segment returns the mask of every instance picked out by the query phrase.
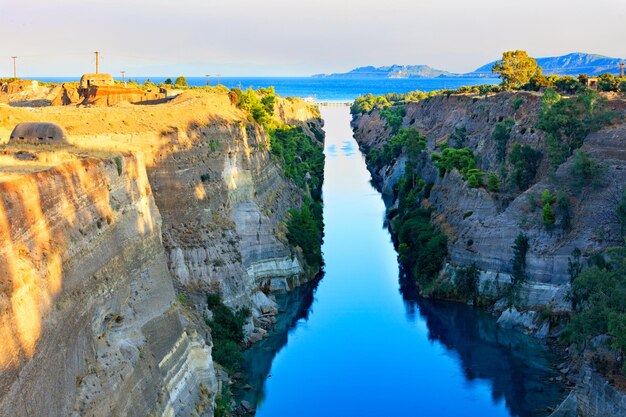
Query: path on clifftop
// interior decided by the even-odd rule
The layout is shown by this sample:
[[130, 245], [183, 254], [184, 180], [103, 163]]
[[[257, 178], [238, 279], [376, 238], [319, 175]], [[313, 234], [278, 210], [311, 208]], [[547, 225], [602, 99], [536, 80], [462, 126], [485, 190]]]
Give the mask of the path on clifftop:
[[369, 183], [370, 177], [363, 158], [351, 134], [349, 107], [321, 107], [327, 133], [325, 149], [326, 157], [324, 192], [325, 240], [324, 244], [325, 274], [311, 299], [310, 290], [295, 293], [303, 302], [294, 302], [293, 295], [279, 299], [287, 310], [292, 306], [300, 310], [283, 313], [294, 322], [277, 330], [274, 335], [247, 351], [247, 371], [261, 375], [266, 384], [258, 384], [247, 398], [257, 402], [258, 416], [268, 417], [349, 416], [429, 416], [446, 417], [469, 416], [525, 416], [546, 415], [546, 407], [557, 405], [563, 394], [559, 386], [547, 382], [558, 375], [549, 367], [554, 358], [536, 341], [519, 333], [498, 328], [493, 318], [464, 305], [427, 301], [415, 298], [409, 289], [400, 290], [398, 265], [390, 236], [383, 225], [385, 208], [380, 195]]

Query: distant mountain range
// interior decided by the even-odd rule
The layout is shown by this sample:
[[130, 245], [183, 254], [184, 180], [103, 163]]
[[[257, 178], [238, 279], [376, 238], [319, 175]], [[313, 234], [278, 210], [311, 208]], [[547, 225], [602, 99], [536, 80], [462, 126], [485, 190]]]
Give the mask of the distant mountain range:
[[[484, 77], [493, 76], [491, 69], [496, 61], [493, 61], [469, 73], [459, 74], [433, 68], [427, 65], [396, 65], [377, 67], [369, 66], [357, 68], [345, 73], [319, 74], [312, 76], [319, 78], [352, 78], [369, 79], [418, 78], [455, 77]], [[619, 58], [612, 58], [596, 54], [576, 53], [571, 53], [563, 56], [554, 57], [536, 58], [537, 62], [542, 68], [544, 74], [571, 75], [577, 75], [582, 73], [590, 75], [597, 75], [608, 72], [619, 75], [619, 63], [623, 60]]]

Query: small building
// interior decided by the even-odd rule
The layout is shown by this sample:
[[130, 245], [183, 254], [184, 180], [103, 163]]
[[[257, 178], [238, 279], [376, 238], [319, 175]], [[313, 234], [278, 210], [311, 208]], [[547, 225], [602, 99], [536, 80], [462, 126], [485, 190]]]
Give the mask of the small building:
[[84, 74], [81, 78], [79, 88], [82, 89], [87, 89], [93, 86], [111, 86], [115, 85], [113, 77], [109, 74]]
[[586, 86], [591, 89], [596, 90], [597, 90], [598, 77], [589, 77], [586, 82]]
[[16, 125], [16, 126], [11, 133], [9, 143], [14, 144], [22, 143], [29, 144], [67, 144], [67, 134], [64, 128], [54, 123], [38, 122], [27, 122]]

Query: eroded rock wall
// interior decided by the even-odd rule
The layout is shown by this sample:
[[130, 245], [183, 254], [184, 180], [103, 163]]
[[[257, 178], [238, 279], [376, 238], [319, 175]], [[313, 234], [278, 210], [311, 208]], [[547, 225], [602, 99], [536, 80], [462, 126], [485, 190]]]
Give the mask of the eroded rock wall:
[[[550, 305], [557, 310], [569, 310], [569, 303], [565, 298], [569, 284], [568, 259], [576, 247], [587, 255], [624, 242], [616, 214], [617, 202], [626, 183], [623, 173], [626, 168], [626, 126], [622, 124], [606, 128], [588, 136], [582, 148], [592, 157], [605, 164], [607, 169], [602, 186], [586, 187], [582, 193], [570, 193], [572, 227], [567, 230], [546, 230], [541, 218], [540, 195], [547, 188], [554, 195], [560, 190], [568, 190], [573, 180], [571, 173], [573, 157], [559, 167], [554, 177], [548, 174], [546, 135], [535, 127], [540, 107], [540, 96], [532, 93], [501, 93], [487, 98], [461, 95], [439, 96], [406, 105], [403, 127], [416, 128], [427, 137], [428, 151], [422, 155], [417, 165], [417, 172], [425, 181], [435, 183], [426, 204], [436, 210], [435, 221], [449, 237], [448, 247], [451, 262], [456, 265], [476, 264], [482, 271], [481, 282], [485, 288], [490, 284], [510, 282], [512, 246], [517, 235], [523, 232], [529, 237], [530, 249], [527, 256], [527, 273], [529, 280], [522, 290], [522, 303], [534, 308]], [[465, 144], [478, 157], [478, 166], [482, 171], [499, 173], [495, 141], [491, 138], [495, 124], [509, 117], [516, 121], [507, 144], [509, 150], [516, 144], [530, 145], [544, 154], [532, 187], [522, 193], [493, 193], [483, 188], [470, 188], [456, 170], [440, 177], [429, 156], [440, 143], [448, 143], [456, 128], [466, 128]], [[392, 134], [377, 109], [370, 113], [355, 118], [353, 125], [356, 139], [363, 148], [380, 148]], [[393, 188], [404, 171], [406, 157], [401, 157], [392, 164], [372, 174], [389, 201], [393, 199]], [[623, 113], [623, 106], [613, 106]], [[517, 110], [513, 104], [522, 101]]]
[[104, 416], [189, 415], [193, 411], [201, 388], [214, 393], [216, 384], [209, 348], [193, 327], [185, 324], [181, 317], [161, 240], [161, 222], [141, 156], [126, 155], [115, 158], [101, 159], [87, 156], [40, 171], [15, 175], [0, 182], [0, 341], [0, 416]]

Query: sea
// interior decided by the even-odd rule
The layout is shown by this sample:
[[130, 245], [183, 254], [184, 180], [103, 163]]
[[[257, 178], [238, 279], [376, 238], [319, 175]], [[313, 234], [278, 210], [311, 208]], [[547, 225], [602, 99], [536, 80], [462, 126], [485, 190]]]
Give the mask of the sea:
[[[280, 96], [305, 98], [320, 102], [352, 102], [355, 98], [368, 93], [379, 95], [390, 93], [404, 93], [417, 90], [426, 91], [445, 89], [456, 89], [462, 86], [468, 86], [482, 84], [498, 84], [500, 80], [496, 78], [477, 77], [473, 78], [445, 77], [427, 78], [391, 79], [350, 79], [303, 77], [186, 77], [188, 84], [192, 86], [200, 86], [221, 84], [229, 88], [252, 89], [264, 88], [272, 86]], [[79, 81], [79, 77], [39, 77], [38, 80], [49, 82], [66, 82]], [[125, 78], [142, 83], [149, 80], [158, 84], [164, 82], [167, 77], [131, 77]], [[169, 77], [173, 80], [177, 77]]]

